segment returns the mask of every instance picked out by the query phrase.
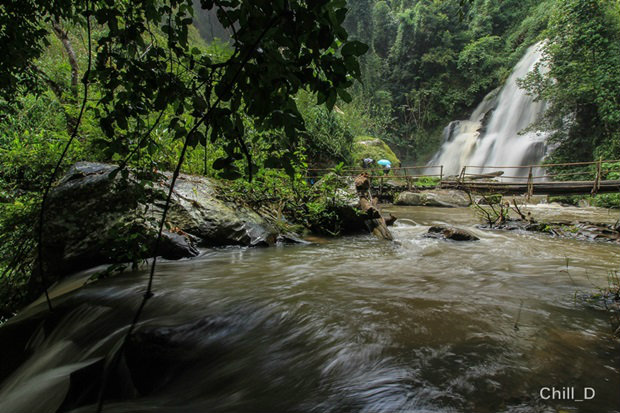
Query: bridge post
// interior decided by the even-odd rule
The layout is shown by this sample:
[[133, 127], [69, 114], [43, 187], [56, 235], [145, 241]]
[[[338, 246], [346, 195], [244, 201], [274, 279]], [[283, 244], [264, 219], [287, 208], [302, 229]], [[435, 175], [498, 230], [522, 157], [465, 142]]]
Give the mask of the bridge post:
[[600, 188], [601, 176], [602, 161], [602, 157], [600, 157], [596, 165], [596, 176], [595, 178], [593, 187], [591, 191], [591, 196], [595, 196]]
[[530, 201], [533, 194], [533, 167], [531, 166], [530, 165], [529, 169], [527, 185], [527, 199], [528, 203]]
[[411, 191], [411, 183], [410, 178], [408, 175], [408, 167], [403, 167], [404, 174], [407, 187], [407, 190], [410, 191]]
[[465, 174], [466, 168], [468, 166], [464, 166], [457, 180], [457, 184], [462, 184], [465, 178]]
[[440, 174], [439, 185], [440, 187], [443, 179], [443, 165], [440, 165]]

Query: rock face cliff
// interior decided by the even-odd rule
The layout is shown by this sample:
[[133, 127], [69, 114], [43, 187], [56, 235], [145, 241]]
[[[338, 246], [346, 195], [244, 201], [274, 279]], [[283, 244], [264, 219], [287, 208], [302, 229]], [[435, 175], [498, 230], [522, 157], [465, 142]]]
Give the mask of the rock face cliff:
[[[140, 180], [132, 173], [118, 173], [115, 165], [82, 162], [74, 165], [52, 190], [48, 201], [44, 229], [44, 268], [47, 273], [58, 276], [104, 263], [124, 262], [151, 256], [171, 179], [168, 173], [151, 180]], [[219, 182], [203, 177], [191, 176], [181, 174], [176, 182], [162, 240], [157, 254], [165, 258], [176, 259], [198, 255], [197, 247], [223, 246], [228, 245], [265, 246], [275, 244], [282, 236], [272, 221], [247, 207], [231, 203], [218, 197]]]

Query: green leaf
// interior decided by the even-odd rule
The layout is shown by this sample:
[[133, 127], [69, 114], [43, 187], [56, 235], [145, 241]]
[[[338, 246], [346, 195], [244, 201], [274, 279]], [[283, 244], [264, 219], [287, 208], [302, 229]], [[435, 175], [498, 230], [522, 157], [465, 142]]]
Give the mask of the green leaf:
[[196, 131], [194, 132], [188, 136], [188, 144], [190, 147], [195, 148], [199, 143], [203, 142], [205, 138], [201, 131]]
[[369, 50], [369, 46], [357, 40], [353, 40], [346, 43], [344, 45], [341, 49], [341, 53], [343, 57], [354, 56], [360, 56], [364, 54]]
[[228, 158], [217, 158], [213, 163], [213, 168], [217, 170], [222, 170], [230, 167], [232, 159]]
[[331, 90], [327, 99], [326, 104], [327, 108], [331, 111], [336, 103], [337, 95], [335, 92], [336, 91]]
[[351, 103], [352, 101], [352, 96], [344, 89], [340, 89], [339, 87], [338, 92], [338, 94], [343, 101], [347, 103]]
[[197, 95], [196, 94], [193, 98], [193, 108], [196, 112], [201, 113], [203, 113], [208, 108], [206, 100], [201, 96]]

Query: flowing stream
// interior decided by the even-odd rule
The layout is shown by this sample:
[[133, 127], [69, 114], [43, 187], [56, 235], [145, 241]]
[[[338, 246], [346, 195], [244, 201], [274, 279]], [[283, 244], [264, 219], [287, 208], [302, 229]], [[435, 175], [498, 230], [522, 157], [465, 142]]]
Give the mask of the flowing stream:
[[[199, 258], [159, 264], [154, 285], [155, 296], [148, 302], [123, 365], [131, 380], [118, 373], [111, 378], [104, 412], [349, 412], [617, 412], [620, 407], [620, 344], [613, 339], [607, 313], [583, 302], [579, 296], [606, 286], [608, 272], [618, 268], [620, 253], [616, 245], [553, 238], [539, 234], [480, 230], [474, 226], [478, 222], [472, 210], [413, 207], [390, 207], [402, 219], [393, 229], [397, 241], [389, 244], [364, 235], [317, 241], [313, 244], [267, 248], [233, 248], [206, 250]], [[78, 274], [53, 292], [57, 310], [44, 322], [38, 320], [46, 314], [43, 302], [30, 308], [0, 328], [3, 363], [15, 364], [0, 386], [0, 412], [52, 412], [62, 405], [64, 411], [95, 412], [94, 398], [86, 390], [90, 383], [98, 389], [100, 383], [87, 373], [122, 339], [144, 289], [148, 271], [137, 271], [109, 278], [73, 290], [87, 274]], [[452, 223], [475, 233], [481, 241], [457, 242], [423, 238], [429, 224]], [[596, 396], [590, 401], [542, 400], [538, 391], [543, 387], [574, 387], [577, 399], [585, 386], [593, 388]], [[532, 209], [534, 214], [571, 219], [566, 209], [540, 206]], [[588, 212], [594, 220], [614, 222], [618, 217], [594, 210]]]
[[[463, 166], [512, 166], [540, 164], [547, 151], [545, 140], [548, 134], [527, 129], [540, 120], [545, 110], [546, 102], [536, 101], [517, 85], [517, 80], [523, 78], [541, 61], [543, 41], [529, 47], [523, 58], [518, 63], [500, 91], [494, 91], [488, 94], [474, 111], [468, 120], [453, 121], [444, 129], [442, 146], [429, 163], [431, 165], [443, 165], [445, 175], [458, 175]], [[507, 176], [527, 176], [528, 169], [505, 170]], [[499, 169], [468, 168], [470, 173], [494, 172]], [[540, 171], [534, 171], [537, 176]], [[546, 69], [542, 66], [541, 71]]]

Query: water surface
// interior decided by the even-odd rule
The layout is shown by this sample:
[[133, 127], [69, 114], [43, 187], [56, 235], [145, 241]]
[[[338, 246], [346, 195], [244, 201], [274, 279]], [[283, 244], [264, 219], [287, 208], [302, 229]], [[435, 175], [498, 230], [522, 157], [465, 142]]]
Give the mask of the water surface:
[[[137, 330], [142, 347], [127, 354], [138, 394], [120, 396], [107, 402], [105, 412], [270, 411], [333, 412], [620, 412], [620, 345], [612, 338], [606, 313], [588, 306], [575, 297], [607, 285], [607, 272], [619, 268], [620, 250], [617, 245], [558, 239], [539, 234], [480, 230], [471, 209], [390, 207], [401, 220], [393, 229], [397, 243], [382, 242], [366, 235], [319, 241], [315, 244], [266, 248], [230, 248], [205, 251], [199, 258], [159, 264], [154, 287], [155, 297], [148, 303]], [[61, 379], [87, 361], [106, 354], [123, 335], [145, 285], [147, 271], [139, 271], [97, 282], [62, 296], [70, 309], [47, 337], [41, 331], [30, 342], [34, 354], [3, 383], [0, 389], [0, 411], [38, 411], [57, 402]], [[459, 225], [481, 238], [476, 242], [452, 242], [422, 237], [429, 225], [440, 223]], [[583, 402], [541, 400], [538, 390], [543, 387], [574, 386], [578, 395], [584, 386], [595, 388], [595, 399]], [[90, 404], [75, 411], [95, 411]]]

